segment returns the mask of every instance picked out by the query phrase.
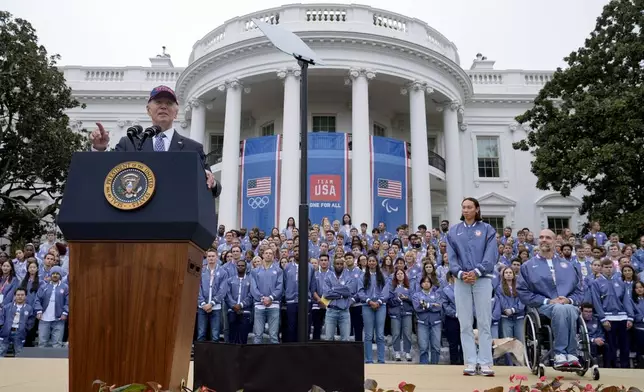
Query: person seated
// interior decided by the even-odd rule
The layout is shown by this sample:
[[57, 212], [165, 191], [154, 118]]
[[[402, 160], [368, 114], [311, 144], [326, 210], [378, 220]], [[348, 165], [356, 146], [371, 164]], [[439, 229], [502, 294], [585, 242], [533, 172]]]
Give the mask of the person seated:
[[521, 266], [517, 284], [517, 290], [520, 300], [527, 306], [535, 308], [538, 312], [551, 320], [551, 326], [554, 339], [552, 350], [554, 354], [554, 367], [580, 367], [581, 365], [576, 355], [578, 347], [576, 333], [579, 314], [578, 308], [583, 297], [581, 277], [578, 270], [555, 254], [554, 242], [556, 237], [553, 231], [546, 229], [540, 232], [539, 254], [531, 258]]

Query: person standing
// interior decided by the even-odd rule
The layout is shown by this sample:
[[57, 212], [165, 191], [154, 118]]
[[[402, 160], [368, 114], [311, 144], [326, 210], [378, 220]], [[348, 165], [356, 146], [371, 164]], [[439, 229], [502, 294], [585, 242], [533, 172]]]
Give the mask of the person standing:
[[[462, 345], [465, 363], [464, 375], [470, 376], [479, 373], [485, 376], [494, 376], [494, 371], [491, 367], [493, 363], [491, 327], [492, 321], [492, 294], [493, 290], [492, 279], [494, 266], [498, 258], [498, 250], [496, 242], [496, 229], [481, 220], [480, 205], [477, 199], [470, 197], [463, 200], [461, 222], [451, 227], [448, 232], [446, 238], [450, 270], [456, 279], [454, 285], [454, 291], [456, 306], [456, 312], [459, 321]], [[477, 325], [479, 333], [479, 341], [478, 352], [476, 346], [473, 329], [474, 308], [476, 312]]]
[[63, 271], [61, 267], [56, 266], [51, 269], [51, 281], [41, 286], [38, 292], [34, 308], [36, 312], [36, 317], [40, 320], [38, 333], [39, 347], [48, 347], [61, 348], [63, 339], [65, 320], [67, 320], [69, 313], [69, 289], [67, 285], [61, 282]]
[[217, 265], [217, 255], [214, 249], [207, 250], [207, 266], [203, 269], [198, 297], [197, 320], [197, 341], [206, 341], [208, 329], [210, 330], [210, 340], [215, 342], [219, 341], [222, 312], [222, 305], [226, 294], [228, 273], [222, 268]]
[[15, 356], [19, 356], [23, 348], [27, 333], [33, 326], [35, 320], [33, 308], [26, 302], [26, 290], [20, 286], [15, 292], [13, 302], [0, 308], [0, 358], [5, 355], [11, 343], [13, 343]]
[[280, 304], [283, 293], [283, 272], [278, 263], [274, 263], [274, 254], [272, 249], [269, 248], [263, 251], [263, 263], [259, 266], [251, 271], [251, 292], [254, 302], [254, 322], [253, 331], [255, 344], [261, 344], [263, 340], [264, 325], [268, 322], [268, 330], [271, 344], [279, 344], [278, 336], [280, 324]]
[[236, 262], [236, 275], [229, 277], [227, 284], [227, 291], [225, 299], [228, 309], [227, 314], [230, 331], [228, 342], [236, 344], [246, 344], [250, 330], [251, 322], [250, 320], [253, 301], [250, 291], [251, 281], [250, 275], [246, 274], [247, 264], [243, 259]]

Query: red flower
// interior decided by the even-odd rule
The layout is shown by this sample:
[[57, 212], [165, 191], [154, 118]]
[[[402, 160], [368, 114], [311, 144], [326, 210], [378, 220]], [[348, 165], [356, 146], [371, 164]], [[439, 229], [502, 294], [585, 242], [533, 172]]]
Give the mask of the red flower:
[[527, 381], [527, 376], [523, 375], [517, 375], [516, 378], [517, 380], [522, 381]]
[[545, 376], [541, 376], [539, 379], [540, 381], [545, 382], [546, 381], [546, 377]]
[[510, 382], [514, 382], [514, 380], [516, 376], [514, 374], [510, 376], [509, 379]]
[[584, 392], [594, 392], [595, 390], [591, 384], [586, 384], [585, 389], [584, 387]]
[[403, 388], [407, 385], [407, 383], [403, 381], [399, 383], [398, 387], [402, 392]]

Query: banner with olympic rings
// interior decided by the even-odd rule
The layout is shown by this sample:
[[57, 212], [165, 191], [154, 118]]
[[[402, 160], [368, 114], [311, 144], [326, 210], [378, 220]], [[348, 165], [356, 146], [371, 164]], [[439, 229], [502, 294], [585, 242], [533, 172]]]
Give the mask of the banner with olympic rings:
[[341, 220], [343, 215], [347, 212], [348, 205], [347, 201], [348, 145], [347, 133], [336, 133], [317, 132], [308, 134], [308, 187], [309, 217], [312, 223], [321, 223], [323, 217], [327, 217], [330, 221]]
[[279, 187], [279, 155], [280, 135], [251, 138], [243, 141], [242, 149], [241, 176], [241, 226], [249, 230], [255, 226], [269, 234], [272, 228], [278, 225]]

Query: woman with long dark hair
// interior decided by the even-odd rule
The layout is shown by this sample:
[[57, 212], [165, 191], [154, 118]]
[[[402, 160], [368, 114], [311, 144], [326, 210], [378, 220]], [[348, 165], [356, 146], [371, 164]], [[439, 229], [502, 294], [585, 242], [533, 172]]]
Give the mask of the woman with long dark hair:
[[19, 285], [19, 281], [16, 275], [13, 262], [6, 258], [0, 265], [0, 306], [3, 306], [13, 302], [14, 294]]
[[[41, 283], [39, 276], [39, 266], [38, 261], [33, 257], [31, 257], [26, 260], [27, 266], [27, 273], [21, 282], [20, 287], [26, 290], [26, 303], [30, 305], [33, 309]], [[37, 335], [38, 327], [38, 319], [36, 319], [32, 328], [28, 330], [25, 339], [25, 347], [34, 347], [34, 342]]]
[[[392, 282], [392, 293], [388, 303], [387, 309], [391, 322], [392, 344], [395, 361], [401, 361], [403, 352], [408, 363], [412, 360], [411, 353], [412, 322], [413, 308], [411, 298], [413, 293], [410, 287], [409, 282], [404, 270], [398, 269], [395, 273]], [[402, 353], [401, 350], [401, 339], [403, 344]]]
[[368, 258], [366, 271], [358, 291], [358, 296], [363, 305], [362, 313], [364, 328], [364, 343], [365, 363], [373, 363], [373, 354], [372, 343], [375, 330], [377, 350], [377, 363], [385, 363], [385, 337], [384, 333], [386, 314], [386, 305], [390, 295], [390, 287], [389, 280], [385, 278], [381, 271], [377, 260], [375, 256], [371, 255]]
[[525, 306], [519, 299], [516, 287], [516, 277], [514, 272], [511, 267], [507, 267], [502, 270], [501, 277], [501, 283], [496, 292], [496, 299], [499, 303], [501, 314], [501, 333], [503, 338], [515, 338], [522, 342], [524, 339], [524, 328]]
[[287, 219], [286, 227], [282, 230], [282, 234], [284, 234], [285, 235], [287, 239], [293, 239], [293, 230], [296, 229], [296, 225], [295, 220], [292, 216]]
[[[494, 266], [498, 258], [498, 250], [496, 242], [496, 230], [488, 224], [482, 221], [479, 202], [475, 198], [470, 197], [463, 199], [461, 222], [451, 227], [447, 235], [447, 251], [449, 259], [450, 272], [455, 276], [454, 292], [456, 305], [456, 311], [460, 325], [461, 339], [465, 362], [464, 375], [475, 375], [479, 373], [485, 376], [493, 376], [494, 372], [491, 367], [493, 363], [491, 326], [492, 322], [492, 304], [493, 288], [492, 281]], [[475, 342], [473, 330], [474, 309], [475, 309], [479, 336], [478, 350]]]

